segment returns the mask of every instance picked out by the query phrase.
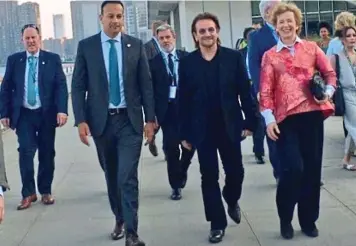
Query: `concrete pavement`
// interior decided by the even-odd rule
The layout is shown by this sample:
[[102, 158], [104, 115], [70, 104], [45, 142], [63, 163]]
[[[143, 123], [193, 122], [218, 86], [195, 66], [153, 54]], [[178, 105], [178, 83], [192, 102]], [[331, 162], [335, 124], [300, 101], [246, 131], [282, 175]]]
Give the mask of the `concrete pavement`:
[[[79, 246], [124, 245], [124, 241], [111, 242], [109, 235], [113, 227], [113, 219], [106, 194], [104, 176], [99, 166], [94, 146], [88, 147], [81, 144], [77, 135], [77, 130], [73, 126], [71, 113], [71, 121], [63, 128], [57, 131], [57, 147], [56, 170], [53, 191], [56, 198], [56, 205], [47, 207], [37, 202], [33, 207], [25, 211], [16, 211], [16, 206], [20, 200], [20, 180], [16, 136], [11, 130], [4, 133], [4, 138], [7, 168], [11, 191], [6, 192], [6, 220], [0, 227], [0, 246]], [[343, 152], [343, 137], [341, 118], [331, 118], [326, 121], [323, 178], [325, 185], [322, 189], [321, 214], [318, 224], [321, 236], [316, 239], [307, 238], [300, 233], [296, 217], [294, 223], [296, 234], [294, 239], [290, 241], [282, 240], [279, 235], [279, 226], [275, 204], [275, 185], [270, 164], [262, 165], [254, 164], [251, 139], [245, 140], [243, 144], [244, 159], [246, 174], [241, 205], [243, 212], [243, 222], [237, 226], [230, 220], [222, 246], [287, 246], [354, 246], [356, 242], [356, 173], [342, 170], [340, 165]], [[158, 158], [152, 157], [148, 152], [147, 148], [143, 147], [142, 160], [140, 166], [140, 235], [149, 246], [196, 246], [209, 245], [207, 238], [209, 225], [205, 220], [200, 187], [200, 177], [198, 163], [195, 157], [189, 172], [189, 179], [181, 201], [176, 202], [169, 200], [170, 191], [167, 178], [166, 167], [161, 149]]]

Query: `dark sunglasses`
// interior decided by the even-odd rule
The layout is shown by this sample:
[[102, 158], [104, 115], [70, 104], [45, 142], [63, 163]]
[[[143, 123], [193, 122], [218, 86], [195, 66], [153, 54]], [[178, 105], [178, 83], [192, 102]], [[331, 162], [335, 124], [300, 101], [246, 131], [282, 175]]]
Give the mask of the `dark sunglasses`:
[[207, 28], [202, 28], [198, 30], [198, 33], [202, 35], [203, 35], [208, 32], [210, 33], [210, 34], [215, 32], [216, 29], [214, 27], [211, 27]]
[[22, 35], [27, 28], [32, 28], [36, 29], [36, 30], [38, 33], [39, 35], [40, 32], [38, 27], [34, 24], [27, 24], [23, 26], [21, 30]]

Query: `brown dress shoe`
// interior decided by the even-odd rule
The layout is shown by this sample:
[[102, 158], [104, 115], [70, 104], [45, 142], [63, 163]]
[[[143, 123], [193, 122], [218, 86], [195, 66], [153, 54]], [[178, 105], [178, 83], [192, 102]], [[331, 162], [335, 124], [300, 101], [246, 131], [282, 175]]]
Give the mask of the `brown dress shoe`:
[[113, 240], [117, 240], [122, 239], [125, 235], [124, 225], [123, 223], [119, 223], [117, 222], [113, 231], [111, 234], [112, 241]]
[[36, 194], [33, 194], [33, 195], [23, 198], [21, 202], [17, 207], [17, 210], [24, 210], [29, 208], [30, 207], [32, 203], [37, 201], [37, 197]]
[[55, 203], [55, 199], [53, 198], [51, 194], [44, 194], [43, 193], [42, 198], [41, 200], [44, 205], [51, 205]]

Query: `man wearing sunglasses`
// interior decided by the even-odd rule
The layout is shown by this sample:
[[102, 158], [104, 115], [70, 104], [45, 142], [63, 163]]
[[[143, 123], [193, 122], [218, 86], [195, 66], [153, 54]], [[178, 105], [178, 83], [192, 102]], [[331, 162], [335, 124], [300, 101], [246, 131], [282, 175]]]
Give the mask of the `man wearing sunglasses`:
[[[204, 13], [198, 15], [192, 22], [192, 33], [197, 50], [182, 58], [180, 62], [178, 100], [180, 131], [182, 144], [187, 150], [196, 147], [202, 176], [202, 189], [206, 218], [211, 224], [209, 239], [211, 243], [221, 242], [224, 236], [227, 225], [227, 220], [219, 185], [219, 171], [218, 150], [225, 172], [225, 186], [222, 193], [228, 207], [228, 214], [235, 223], [239, 224], [241, 220], [241, 214], [238, 202], [241, 196], [242, 184], [244, 176], [244, 170], [242, 162], [241, 141], [247, 136], [251, 135], [257, 124], [257, 109], [250, 92], [250, 84], [242, 55], [238, 52], [221, 46], [219, 38], [220, 26], [218, 19], [214, 14]], [[245, 116], [244, 120], [242, 110]]]
[[41, 202], [45, 205], [50, 205], [54, 204], [54, 199], [52, 195], [51, 187], [53, 179], [55, 165], [54, 161], [55, 155], [55, 138], [56, 126], [61, 127], [66, 124], [67, 119], [68, 93], [66, 81], [66, 77], [63, 71], [61, 60], [59, 55], [49, 52], [40, 49], [41, 41], [39, 29], [34, 25], [25, 25], [22, 29], [22, 41], [26, 50], [15, 54], [8, 57], [5, 74], [1, 85], [0, 100], [1, 106], [0, 111], [2, 124], [15, 130], [18, 138], [19, 146], [19, 162], [22, 184], [22, 200], [16, 209], [21, 210], [29, 208], [33, 202], [37, 202], [36, 188], [34, 176], [34, 157], [38, 148], [39, 163], [37, 181], [37, 187], [39, 192], [42, 196]]

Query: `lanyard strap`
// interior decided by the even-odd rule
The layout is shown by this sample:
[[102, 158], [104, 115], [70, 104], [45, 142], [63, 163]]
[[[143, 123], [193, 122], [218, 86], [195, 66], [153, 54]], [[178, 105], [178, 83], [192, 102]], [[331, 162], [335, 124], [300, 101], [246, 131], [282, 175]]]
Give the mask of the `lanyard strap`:
[[177, 86], [177, 82], [176, 69], [177, 68], [176, 61], [177, 61], [176, 57], [172, 54], [173, 66], [173, 73], [171, 72], [169, 67], [168, 60], [169, 59], [168, 55], [164, 54], [161, 55], [163, 55], [163, 59], [165, 63], [166, 69], [170, 78], [172, 78], [172, 86]]

